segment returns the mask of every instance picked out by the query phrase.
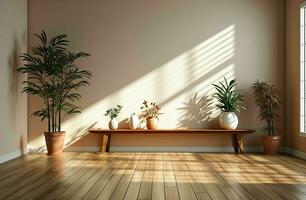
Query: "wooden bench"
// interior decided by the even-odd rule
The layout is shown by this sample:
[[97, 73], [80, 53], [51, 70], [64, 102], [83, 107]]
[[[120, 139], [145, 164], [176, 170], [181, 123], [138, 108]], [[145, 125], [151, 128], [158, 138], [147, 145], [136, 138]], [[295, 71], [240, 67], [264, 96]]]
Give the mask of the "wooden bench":
[[225, 136], [223, 135], [228, 135], [232, 137], [232, 142], [235, 153], [243, 153], [243, 146], [242, 135], [252, 133], [255, 131], [251, 129], [237, 129], [233, 130], [211, 129], [160, 129], [156, 130], [138, 129], [134, 130], [128, 129], [118, 129], [114, 130], [104, 129], [88, 129], [89, 133], [98, 134], [102, 134], [103, 136], [101, 145], [101, 152], [109, 152], [110, 148], [111, 138], [112, 135], [119, 134], [217, 134]]

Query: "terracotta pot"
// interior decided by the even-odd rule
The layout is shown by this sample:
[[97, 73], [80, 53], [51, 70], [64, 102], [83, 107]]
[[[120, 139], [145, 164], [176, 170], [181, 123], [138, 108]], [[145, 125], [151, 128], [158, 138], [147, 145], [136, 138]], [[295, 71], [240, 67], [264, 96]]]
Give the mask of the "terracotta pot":
[[278, 150], [280, 145], [281, 137], [280, 135], [275, 136], [271, 136], [263, 135], [262, 137], [261, 135], [262, 145], [263, 143], [264, 153], [267, 155], [276, 155], [278, 154]]
[[158, 127], [158, 118], [150, 118], [146, 119], [146, 121], [147, 129], [152, 130], [156, 130]]
[[62, 132], [44, 132], [45, 139], [48, 152], [48, 155], [52, 156], [59, 155], [62, 153], [64, 145], [65, 132], [61, 131]]

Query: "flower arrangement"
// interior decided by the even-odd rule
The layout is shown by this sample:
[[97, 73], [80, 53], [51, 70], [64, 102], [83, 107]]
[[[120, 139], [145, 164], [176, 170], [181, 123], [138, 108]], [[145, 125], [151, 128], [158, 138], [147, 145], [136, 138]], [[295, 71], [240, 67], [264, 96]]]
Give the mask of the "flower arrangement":
[[112, 119], [116, 118], [119, 114], [123, 107], [122, 105], [117, 105], [117, 106], [110, 108], [106, 111], [105, 116], [108, 116]]
[[162, 114], [161, 112], [160, 114], [161, 107], [154, 102], [150, 102], [150, 104], [146, 99], [145, 101], [144, 99], [143, 104], [140, 109], [142, 110], [143, 116], [143, 117], [147, 119], [158, 118], [158, 116]]

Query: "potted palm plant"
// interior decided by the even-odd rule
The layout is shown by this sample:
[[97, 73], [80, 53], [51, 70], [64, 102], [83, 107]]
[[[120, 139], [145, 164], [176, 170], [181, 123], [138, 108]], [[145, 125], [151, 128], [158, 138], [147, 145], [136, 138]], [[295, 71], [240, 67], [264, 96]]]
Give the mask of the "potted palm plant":
[[261, 82], [257, 80], [252, 84], [251, 88], [250, 88], [254, 95], [256, 105], [259, 109], [258, 119], [263, 121], [267, 124], [262, 128], [266, 134], [261, 137], [265, 154], [272, 155], [276, 155], [280, 144], [281, 137], [276, 130], [275, 124], [275, 120], [278, 116], [278, 112], [279, 108], [281, 102], [279, 96], [279, 92], [275, 85], [270, 85], [265, 82]]
[[16, 70], [20, 73], [27, 74], [28, 79], [24, 82], [25, 86], [22, 90], [30, 95], [35, 95], [40, 97], [43, 103], [42, 108], [31, 115], [40, 117], [42, 121], [47, 119], [48, 131], [44, 132], [45, 139], [48, 151], [48, 155], [58, 155], [63, 151], [65, 132], [61, 128], [62, 122], [66, 116], [71, 114], [80, 113], [80, 108], [73, 103], [81, 99], [81, 95], [76, 91], [82, 87], [90, 84], [88, 80], [92, 76], [90, 71], [86, 70], [82, 70], [74, 63], [80, 58], [88, 57], [90, 54], [83, 52], [79, 52], [75, 53], [68, 50], [69, 41], [67, 39], [67, 35], [61, 34], [48, 40], [46, 33], [43, 31], [39, 34], [35, 34], [41, 43], [38, 46], [33, 48], [31, 54], [26, 53], [21, 56], [26, 63], [25, 65]]
[[224, 79], [225, 83], [219, 82], [220, 85], [213, 84], [213, 85], [217, 91], [213, 96], [217, 99], [218, 103], [216, 106], [220, 109], [222, 113], [221, 114], [219, 120], [219, 126], [224, 129], [232, 130], [237, 128], [238, 124], [238, 118], [236, 114], [236, 112], [240, 112], [240, 108], [246, 109], [241, 105], [243, 102], [242, 96], [235, 88], [236, 84], [236, 80], [232, 80], [229, 82], [225, 77]]

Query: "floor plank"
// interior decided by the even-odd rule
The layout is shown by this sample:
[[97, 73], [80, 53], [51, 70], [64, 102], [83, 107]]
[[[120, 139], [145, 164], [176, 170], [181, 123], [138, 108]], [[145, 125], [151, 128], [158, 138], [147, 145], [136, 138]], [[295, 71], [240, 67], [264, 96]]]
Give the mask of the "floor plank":
[[[105, 173], [100, 177], [86, 194], [83, 198], [84, 200], [89, 199], [96, 199], [105, 186], [107, 185], [109, 181], [116, 172], [117, 169], [120, 168], [121, 165], [128, 161], [128, 156], [132, 156], [128, 154], [122, 154], [122, 155], [116, 158], [115, 158], [113, 163], [110, 163], [109, 167]], [[113, 153], [112, 155], [114, 155]]]
[[[21, 176], [21, 177], [12, 182], [8, 182], [6, 186], [2, 188], [3, 192], [0, 191], [0, 198], [9, 199], [17, 199], [22, 197], [26, 194], [27, 195], [32, 195], [38, 191], [38, 190], [43, 189], [42, 185], [45, 184], [52, 183], [56, 178], [61, 176], [61, 172], [69, 167], [62, 166], [62, 164], [67, 165], [71, 162], [75, 162], [72, 157], [65, 158], [63, 157], [56, 157], [58, 158], [44, 156], [41, 160], [41, 162], [37, 162], [35, 166], [33, 171], [25, 176]], [[34, 193], [28, 193], [35, 188]], [[27, 166], [25, 164], [25, 169]], [[60, 168], [61, 165], [63, 168]], [[5, 183], [6, 181], [1, 182]], [[46, 160], [43, 158], [47, 158]]]
[[140, 200], [145, 200], [152, 199], [152, 192], [153, 176], [154, 164], [155, 154], [153, 153], [149, 153], [148, 155], [146, 164], [144, 174], [141, 181], [141, 184], [139, 192], [137, 199]]
[[182, 153], [178, 153], [176, 154], [177, 158], [181, 164], [181, 170], [185, 172], [186, 178], [187, 176], [189, 180], [194, 193], [197, 199], [211, 199], [211, 198], [204, 185], [202, 184], [206, 181], [203, 178], [203, 174], [201, 173], [202, 169], [198, 166], [197, 158], [191, 155], [191, 154]]
[[163, 165], [164, 169], [163, 173], [164, 175], [165, 189], [164, 194], [165, 192], [165, 199], [168, 200], [175, 199], [179, 199], [179, 195], [176, 178], [174, 173], [172, 164], [171, 159], [169, 153], [163, 153]]
[[125, 171], [125, 172], [120, 181], [117, 185], [116, 189], [114, 190], [110, 199], [115, 200], [119, 200], [123, 199], [125, 195], [132, 178], [139, 163], [140, 158], [141, 160], [142, 155], [143, 154], [139, 153], [137, 155], [136, 153], [135, 159], [132, 161], [130, 163], [128, 167]]
[[170, 153], [170, 156], [174, 172], [176, 179], [180, 197], [180, 199], [185, 200], [196, 200], [197, 198], [192, 188], [191, 184], [191, 180], [187, 173], [185, 171], [182, 164], [184, 161], [177, 157], [176, 154], [177, 153]]
[[146, 164], [148, 157], [148, 153], [142, 153], [141, 157], [134, 173], [130, 182], [127, 190], [124, 197], [125, 200], [133, 200], [137, 199], [139, 191], [141, 186], [141, 182], [143, 177]]
[[157, 153], [154, 162], [153, 178], [152, 193], [152, 199], [155, 200], [164, 200], [165, 198], [165, 190], [164, 175], [163, 158], [162, 153]]
[[49, 157], [43, 154], [31, 154], [0, 165], [0, 199], [10, 200], [29, 199], [91, 199], [133, 200], [140, 199], [147, 200], [152, 199], [157, 200], [194, 199], [199, 200], [203, 199], [214, 200], [226, 199], [239, 200], [249, 199], [253, 200], [260, 199], [306, 199], [306, 161], [286, 155], [268, 156], [257, 154], [245, 154], [241, 155], [221, 153], [114, 153], [71, 153], [65, 152], [61, 157]]
[[133, 160], [134, 158], [135, 160], [135, 155], [133, 154], [127, 156], [127, 161], [123, 163], [117, 168], [116, 169], [112, 175], [112, 176], [103, 189], [97, 197], [96, 199], [99, 200], [111, 199], [110, 198], [113, 192], [116, 188], [123, 175], [124, 175], [126, 170], [130, 167], [134, 165]]

